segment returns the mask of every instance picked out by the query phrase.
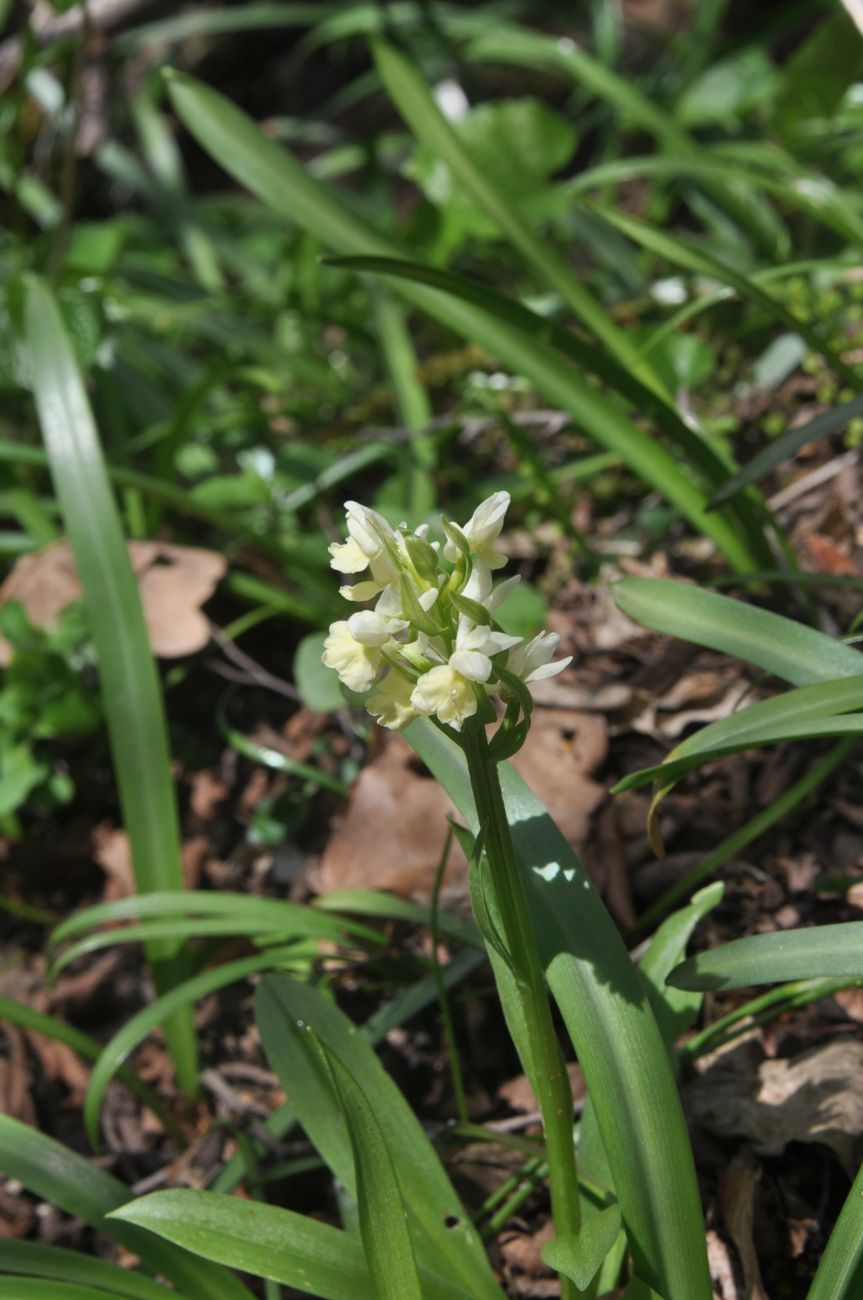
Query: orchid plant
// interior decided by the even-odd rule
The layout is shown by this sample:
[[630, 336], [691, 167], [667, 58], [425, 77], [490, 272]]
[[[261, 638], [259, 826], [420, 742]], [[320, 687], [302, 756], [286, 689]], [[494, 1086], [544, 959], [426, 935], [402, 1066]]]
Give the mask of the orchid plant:
[[[354, 585], [343, 585], [340, 592], [349, 602], [375, 601], [375, 605], [332, 624], [324, 648], [323, 662], [337, 672], [343, 684], [357, 693], [372, 691], [365, 707], [385, 727], [400, 730], [422, 714], [457, 732], [475, 715], [487, 722], [496, 719], [493, 700], [497, 696], [506, 707], [502, 727], [509, 753], [522, 742], [531, 708], [529, 683], [562, 672], [571, 658], [553, 660], [560, 638], [554, 633], [543, 633], [528, 641], [506, 634], [494, 625], [494, 614], [519, 581], [515, 576], [495, 586], [492, 573], [507, 562], [497, 545], [511, 497], [500, 490], [481, 503], [464, 526], [443, 520], [446, 541], [430, 541], [428, 524], [409, 532], [405, 523], [394, 530], [380, 514], [355, 502], [346, 502], [348, 540], [330, 545], [331, 567], [344, 575], [371, 574]], [[497, 745], [497, 757], [504, 756], [504, 743]]]
[[[526, 736], [533, 707], [530, 684], [565, 670], [571, 658], [554, 659], [560, 638], [545, 632], [529, 640], [503, 632], [493, 616], [519, 580], [516, 576], [494, 585], [493, 574], [507, 563], [498, 543], [511, 497], [501, 490], [482, 502], [464, 526], [442, 519], [444, 539], [430, 540], [427, 524], [411, 532], [404, 522], [394, 529], [380, 514], [355, 502], [346, 502], [347, 541], [330, 545], [331, 566], [344, 576], [370, 575], [340, 591], [350, 603], [376, 603], [330, 625], [322, 659], [350, 690], [366, 694], [366, 710], [387, 728], [402, 730], [420, 716], [429, 717], [458, 743], [465, 755], [480, 826], [471, 861], [471, 896], [477, 921], [485, 937], [503, 999], [513, 1036], [537, 1098], [545, 1129], [553, 1216], [558, 1235], [571, 1241], [579, 1231], [580, 1215], [573, 1132], [573, 1103], [569, 1080], [553, 1024], [545, 978], [498, 777], [497, 764], [518, 750]], [[567, 1300], [586, 1293], [561, 1272], [561, 1295]], [[498, 724], [490, 739], [486, 728]]]

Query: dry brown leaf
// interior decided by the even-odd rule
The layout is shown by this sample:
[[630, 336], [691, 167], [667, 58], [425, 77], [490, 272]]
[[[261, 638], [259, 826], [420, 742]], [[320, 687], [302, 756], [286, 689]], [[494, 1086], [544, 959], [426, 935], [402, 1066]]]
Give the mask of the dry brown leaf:
[[101, 823], [94, 828], [92, 837], [93, 857], [105, 873], [106, 881], [101, 900], [107, 902], [132, 896], [136, 892], [130, 845], [127, 833], [107, 823]]
[[[139, 584], [145, 620], [153, 653], [162, 658], [172, 658], [194, 653], [204, 647], [209, 639], [209, 625], [200, 608], [210, 597], [226, 569], [225, 558], [212, 551], [153, 541], [133, 541], [128, 544], [130, 560]], [[82, 590], [71, 549], [67, 541], [60, 541], [34, 553], [18, 558], [0, 590], [0, 606], [12, 600], [20, 600], [32, 624], [42, 628], [49, 628], [69, 604], [81, 597]], [[9, 663], [13, 647], [0, 637], [0, 667]]]
[[[497, 1094], [513, 1110], [531, 1116], [538, 1111], [538, 1104], [532, 1087], [526, 1075], [522, 1074], [502, 1084], [497, 1090]], [[574, 1104], [577, 1108], [583, 1105], [586, 1097], [586, 1090], [582, 1072], [577, 1062], [569, 1062], [566, 1067], [573, 1095]]]
[[[319, 895], [350, 888], [385, 889], [403, 896], [425, 899], [429, 898], [447, 831], [446, 815], [455, 813], [453, 805], [436, 781], [413, 770], [413, 753], [402, 737], [390, 736], [379, 757], [363, 770], [353, 787], [345, 815], [329, 841], [318, 864], [309, 873], [308, 884]], [[447, 872], [447, 883], [451, 889], [460, 880], [463, 893], [467, 862], [457, 843], [453, 842]]]
[[760, 1050], [751, 1040], [718, 1054], [705, 1071], [688, 1085], [685, 1095], [689, 1113], [702, 1127], [719, 1138], [747, 1138], [758, 1155], [779, 1155], [791, 1141], [822, 1143], [832, 1149], [851, 1177], [859, 1164], [860, 1137], [863, 1132], [863, 1096], [859, 1087], [863, 1068], [863, 1043], [843, 1038], [790, 1058], [759, 1060]]
[[29, 1071], [22, 1031], [9, 1022], [3, 1025], [5, 1054], [0, 1059], [0, 1113], [19, 1120], [32, 1127], [36, 1124], [35, 1110], [29, 1087]]
[[744, 1275], [747, 1300], [769, 1300], [763, 1284], [754, 1239], [754, 1214], [755, 1190], [761, 1175], [761, 1167], [749, 1152], [741, 1152], [732, 1159], [722, 1178], [720, 1186], [720, 1200], [724, 1221], [738, 1254]]

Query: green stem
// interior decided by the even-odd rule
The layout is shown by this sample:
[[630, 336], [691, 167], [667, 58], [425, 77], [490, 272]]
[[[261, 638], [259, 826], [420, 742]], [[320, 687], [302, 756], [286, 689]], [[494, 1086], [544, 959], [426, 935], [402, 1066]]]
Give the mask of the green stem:
[[[528, 1059], [524, 1061], [541, 1113], [546, 1142], [552, 1212], [557, 1236], [577, 1235], [580, 1227], [580, 1211], [573, 1131], [573, 1101], [568, 1075], [553, 1024], [544, 974], [502, 796], [496, 765], [489, 757], [487, 738], [483, 727], [474, 723], [464, 729], [462, 740], [483, 840], [482, 847], [490, 864], [490, 878], [499, 915], [505, 947], [511, 961], [515, 986], [520, 999]], [[575, 1300], [583, 1294], [570, 1279], [560, 1276], [562, 1300]]]

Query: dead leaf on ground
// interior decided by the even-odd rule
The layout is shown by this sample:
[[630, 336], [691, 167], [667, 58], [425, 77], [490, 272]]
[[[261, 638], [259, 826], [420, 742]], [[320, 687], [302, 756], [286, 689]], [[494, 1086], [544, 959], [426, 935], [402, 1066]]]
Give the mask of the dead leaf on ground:
[[724, 1221], [738, 1254], [744, 1275], [747, 1300], [769, 1300], [762, 1279], [754, 1239], [754, 1221], [755, 1191], [761, 1175], [761, 1167], [751, 1154], [745, 1151], [734, 1157], [723, 1175], [720, 1186], [720, 1200]]
[[779, 1155], [791, 1141], [821, 1143], [832, 1149], [851, 1178], [857, 1170], [863, 1129], [863, 1096], [859, 1087], [863, 1070], [863, 1043], [842, 1038], [791, 1058], [761, 1059], [761, 1048], [751, 1039], [733, 1048], [719, 1052], [706, 1069], [685, 1088], [686, 1106], [692, 1118], [703, 1128], [718, 1138], [747, 1138], [758, 1155]]
[[[200, 608], [209, 599], [227, 567], [224, 557], [212, 551], [156, 541], [132, 541], [128, 545], [130, 559], [137, 578], [152, 651], [160, 658], [173, 658], [195, 653], [206, 645], [210, 637], [208, 621]], [[60, 541], [34, 553], [18, 558], [0, 590], [0, 606], [12, 600], [20, 600], [32, 624], [42, 628], [51, 627], [64, 609], [83, 594], [73, 555], [68, 542]], [[9, 642], [0, 637], [0, 667], [8, 664], [14, 652]]]
[[3, 1033], [5, 1054], [0, 1057], [0, 1113], [32, 1126], [36, 1124], [35, 1111], [29, 1085], [29, 1070], [23, 1033], [14, 1024], [6, 1023], [3, 1027]]
[[[538, 1111], [538, 1104], [532, 1087], [526, 1075], [521, 1074], [502, 1084], [497, 1090], [497, 1094], [513, 1110], [530, 1116]], [[582, 1107], [587, 1095], [582, 1071], [576, 1062], [569, 1062], [566, 1067], [573, 1095], [574, 1106], [578, 1108]]]
[[529, 1300], [538, 1300], [559, 1295], [559, 1283], [552, 1276], [552, 1272], [542, 1261], [541, 1252], [544, 1245], [554, 1237], [553, 1223], [549, 1220], [536, 1233], [516, 1232], [503, 1234], [499, 1240], [508, 1282], [514, 1294]]
[[92, 840], [93, 846], [93, 857], [105, 873], [106, 880], [101, 900], [107, 902], [129, 897], [136, 893], [130, 845], [127, 833], [123, 830], [106, 823], [101, 823], [94, 828]]

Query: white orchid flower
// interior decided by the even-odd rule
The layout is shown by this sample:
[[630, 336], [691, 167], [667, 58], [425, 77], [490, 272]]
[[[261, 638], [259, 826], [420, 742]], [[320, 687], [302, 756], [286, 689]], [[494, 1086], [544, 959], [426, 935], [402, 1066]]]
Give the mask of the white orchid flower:
[[[334, 543], [329, 546], [331, 568], [346, 574], [361, 572], [376, 560], [386, 560], [384, 538], [395, 540], [395, 534], [385, 519], [378, 513], [353, 501], [345, 502], [348, 539], [343, 543]], [[387, 564], [379, 567], [388, 569], [392, 567]]]
[[[461, 530], [467, 540], [471, 555], [479, 566], [483, 566], [490, 570], [498, 569], [506, 564], [507, 558], [502, 552], [495, 548], [494, 543], [502, 531], [505, 515], [510, 503], [510, 494], [504, 490], [495, 493], [480, 504], [470, 519]], [[457, 557], [458, 551], [454, 543], [448, 541], [445, 548], [446, 558], [453, 562]]]
[[343, 620], [332, 623], [324, 644], [323, 661], [326, 666], [336, 671], [341, 682], [351, 690], [361, 693], [369, 689], [375, 681], [382, 661], [382, 654], [380, 646], [359, 641], [353, 634], [348, 621]]
[[440, 721], [459, 731], [464, 720], [476, 713], [477, 703], [472, 683], [485, 683], [493, 671], [492, 656], [519, 644], [520, 638], [494, 631], [488, 626], [475, 624], [462, 614], [459, 619], [455, 648], [446, 663], [437, 665], [420, 677], [411, 696], [411, 704], [418, 713], [437, 716]]
[[506, 664], [506, 668], [526, 684], [555, 676], [566, 668], [572, 660], [572, 655], [554, 662], [550, 662], [559, 644], [560, 639], [558, 634], [551, 632], [537, 635], [530, 642], [511, 649]]
[[394, 730], [401, 730], [418, 716], [410, 701], [414, 687], [413, 682], [395, 670], [391, 670], [384, 677], [367, 702], [367, 710], [384, 727]]

